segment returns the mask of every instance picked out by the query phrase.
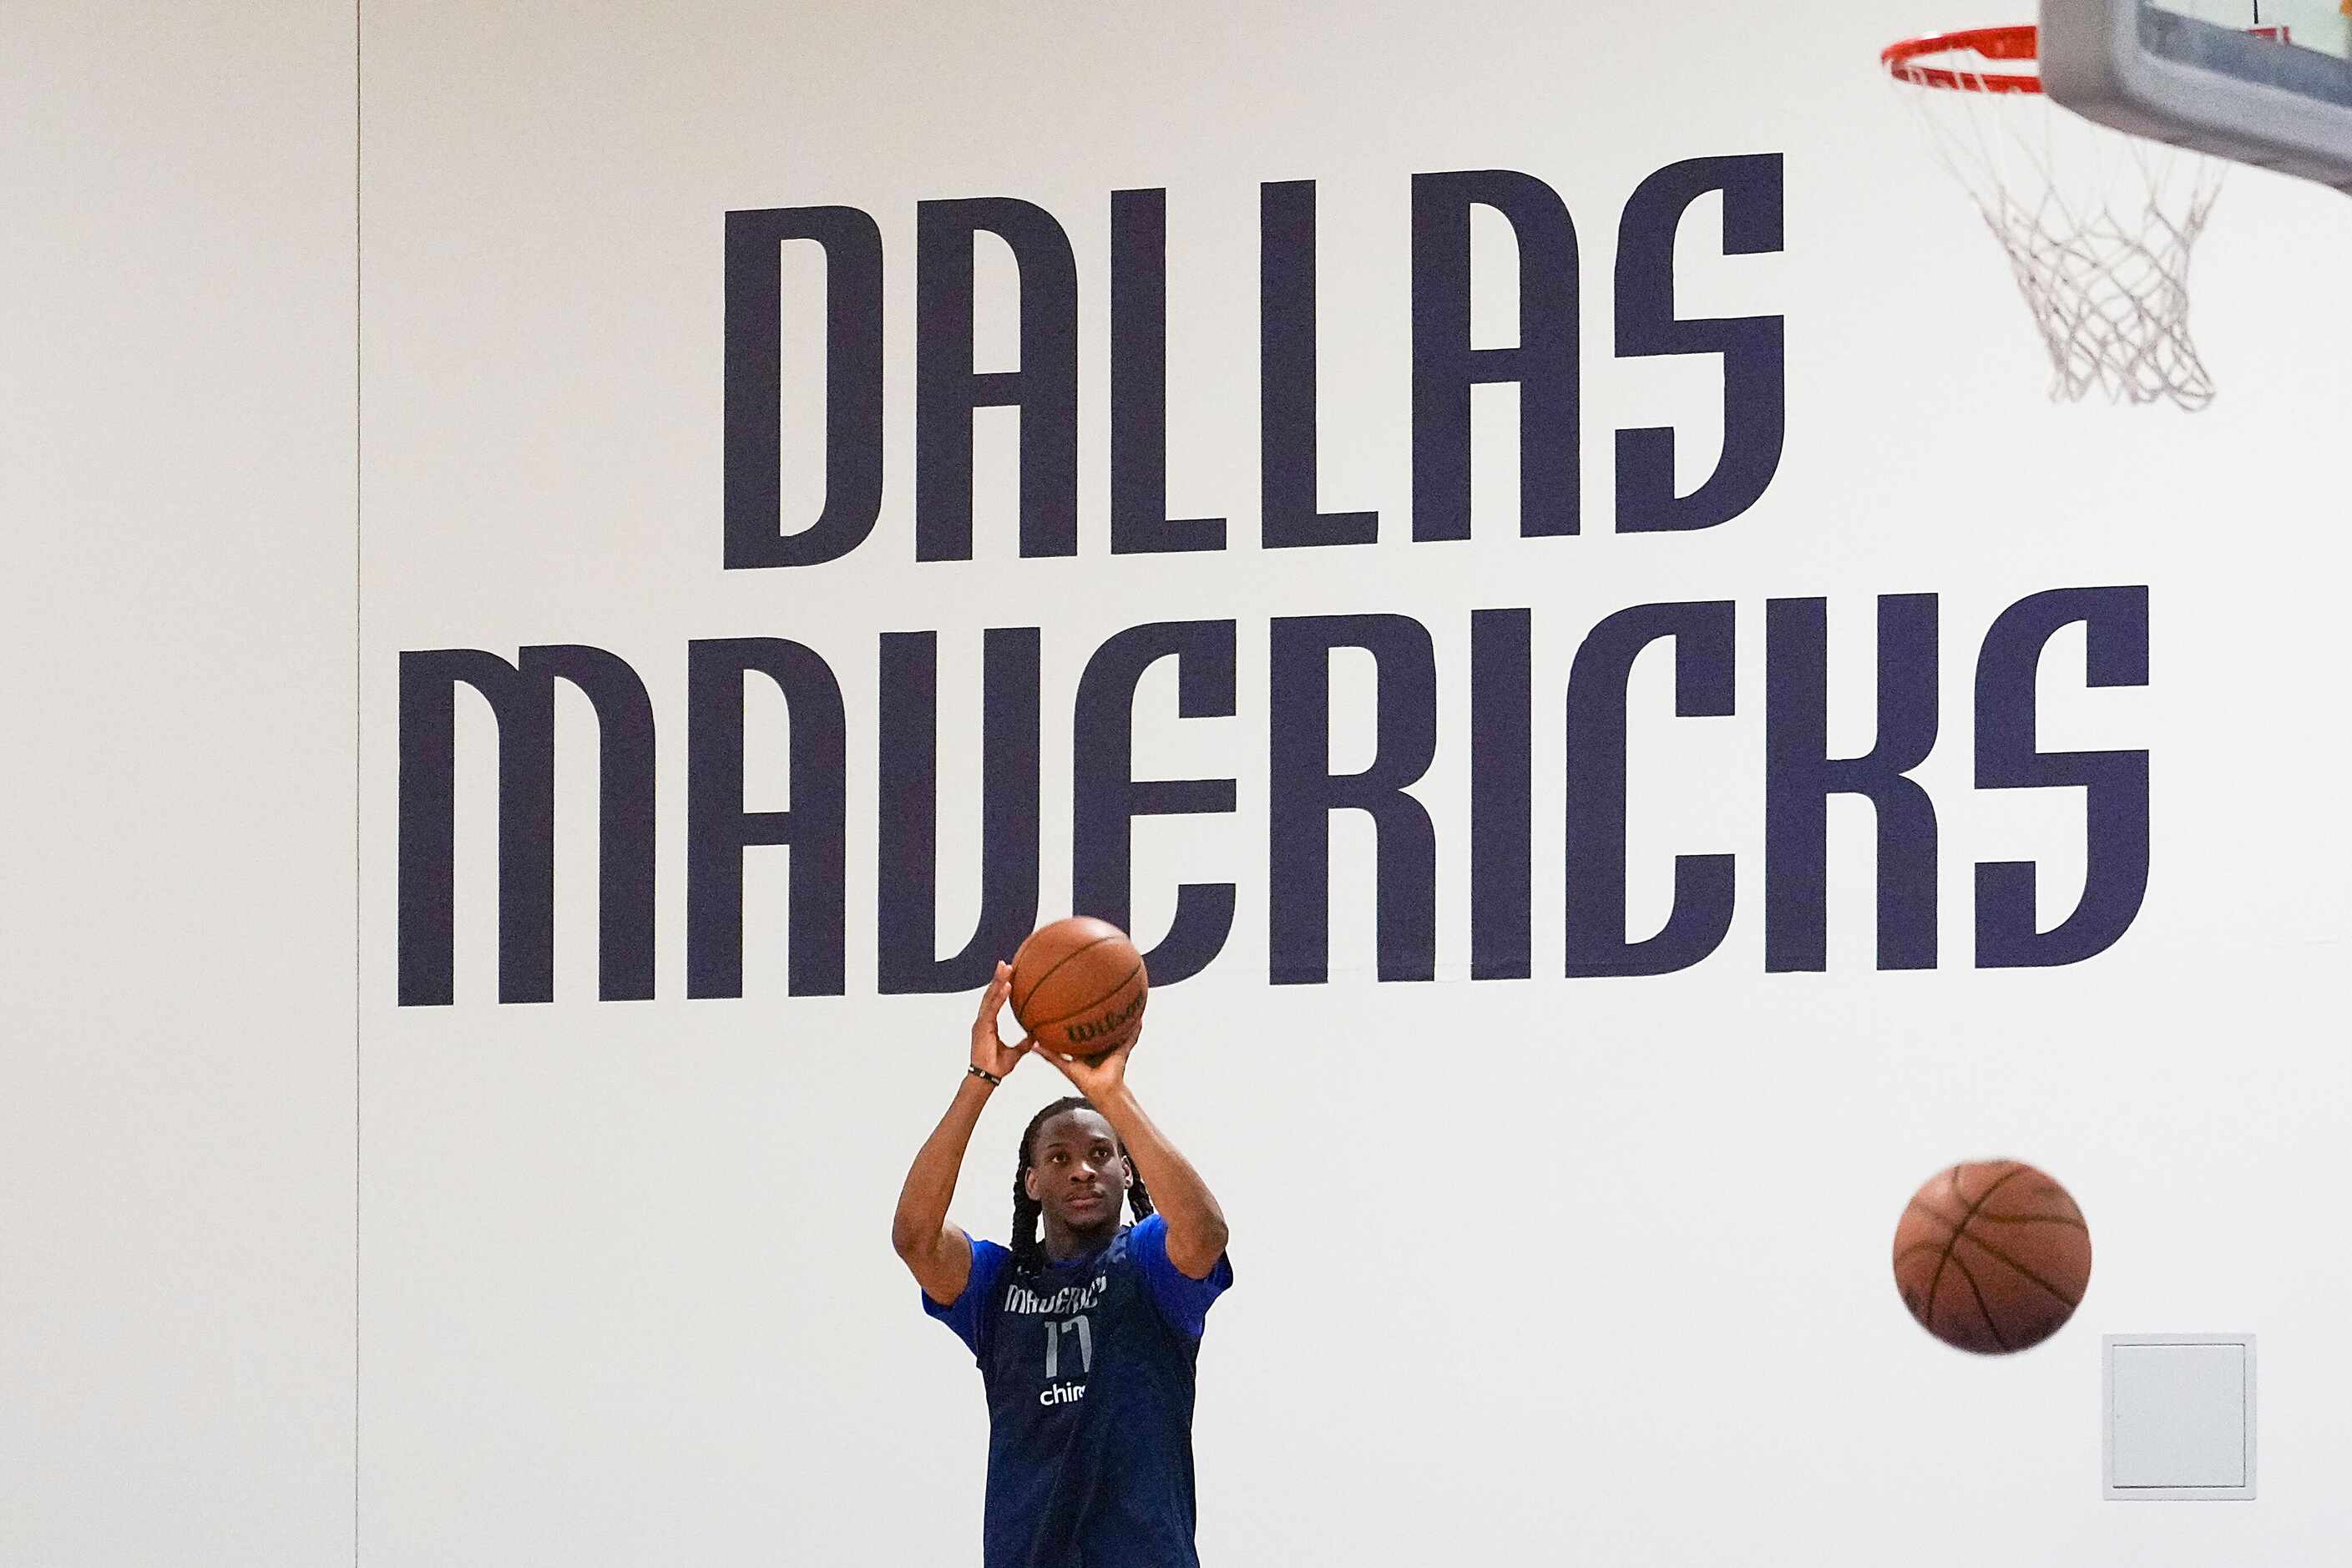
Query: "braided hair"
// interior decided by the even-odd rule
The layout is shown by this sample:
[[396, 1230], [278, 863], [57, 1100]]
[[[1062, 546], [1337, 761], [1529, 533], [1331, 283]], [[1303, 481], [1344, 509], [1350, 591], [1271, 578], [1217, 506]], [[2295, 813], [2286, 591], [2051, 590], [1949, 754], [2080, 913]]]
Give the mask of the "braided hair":
[[[1011, 1250], [1013, 1268], [1020, 1273], [1034, 1273], [1045, 1264], [1044, 1246], [1037, 1230], [1043, 1205], [1026, 1194], [1024, 1178], [1034, 1164], [1034, 1146], [1042, 1127], [1054, 1117], [1072, 1110], [1096, 1110], [1090, 1100], [1081, 1096], [1067, 1096], [1046, 1104], [1032, 1118], [1022, 1136], [1013, 1186], [1013, 1206]], [[1137, 1222], [1155, 1212], [1142, 1178], [1129, 1159], [1127, 1164], [1131, 1180], [1127, 1191], [1127, 1202]]]

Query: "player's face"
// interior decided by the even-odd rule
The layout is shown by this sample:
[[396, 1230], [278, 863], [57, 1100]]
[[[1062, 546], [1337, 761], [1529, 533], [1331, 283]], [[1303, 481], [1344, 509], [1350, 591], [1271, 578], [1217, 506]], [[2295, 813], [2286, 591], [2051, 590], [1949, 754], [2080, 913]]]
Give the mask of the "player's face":
[[1038, 1131], [1032, 1165], [1024, 1177], [1030, 1194], [1040, 1204], [1047, 1218], [1075, 1232], [1115, 1229], [1122, 1212], [1129, 1174], [1108, 1123], [1097, 1112], [1076, 1108], [1050, 1119]]

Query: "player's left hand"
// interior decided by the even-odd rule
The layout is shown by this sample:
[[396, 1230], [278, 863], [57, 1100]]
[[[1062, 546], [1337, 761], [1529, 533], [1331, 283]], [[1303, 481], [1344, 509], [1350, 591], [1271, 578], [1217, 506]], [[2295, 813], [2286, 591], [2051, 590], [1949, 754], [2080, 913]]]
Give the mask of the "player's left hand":
[[1066, 1059], [1062, 1052], [1038, 1040], [1028, 1041], [1028, 1050], [1057, 1070], [1086, 1097], [1097, 1102], [1122, 1088], [1127, 1061], [1140, 1035], [1140, 1021], [1118, 1045], [1097, 1055]]

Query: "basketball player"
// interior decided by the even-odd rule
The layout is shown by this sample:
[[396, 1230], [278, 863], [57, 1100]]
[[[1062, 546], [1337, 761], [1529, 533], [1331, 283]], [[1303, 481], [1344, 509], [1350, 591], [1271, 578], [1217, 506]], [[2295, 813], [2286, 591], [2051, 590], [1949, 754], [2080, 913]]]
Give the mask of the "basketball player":
[[[914, 1159], [893, 1216], [893, 1246], [922, 1288], [925, 1312], [947, 1323], [976, 1355], [992, 1417], [984, 1515], [984, 1568], [1197, 1568], [1192, 1439], [1195, 1361], [1208, 1308], [1231, 1283], [1225, 1217], [1196, 1171], [1146, 1117], [1123, 1079], [1137, 1032], [1093, 1061], [1066, 1061], [1028, 1039], [1006, 1047], [995, 1023], [1012, 984], [1009, 966], [1000, 963], [971, 1031], [971, 1066], [948, 1111]], [[1011, 1248], [971, 1237], [945, 1217], [968, 1142], [990, 1093], [1027, 1053], [1055, 1065], [1083, 1094], [1047, 1104], [1024, 1131], [1014, 1181]], [[1123, 1201], [1138, 1217], [1122, 1226]]]

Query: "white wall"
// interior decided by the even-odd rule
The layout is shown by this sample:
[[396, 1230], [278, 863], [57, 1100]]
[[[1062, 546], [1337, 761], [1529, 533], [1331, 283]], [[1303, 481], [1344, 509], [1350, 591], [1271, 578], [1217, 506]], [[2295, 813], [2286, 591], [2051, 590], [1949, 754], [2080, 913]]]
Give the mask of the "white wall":
[[16, 3], [0, 10], [0, 567], [8, 602], [0, 700], [9, 730], [0, 783], [9, 828], [0, 949], [0, 1560], [26, 1565], [339, 1562], [351, 1552], [353, 1386], [352, 264], [351, 19], [334, 7], [199, 3], [98, 8]]
[[[1119, 627], [1189, 616], [1238, 623], [1241, 710], [1138, 744], [1161, 775], [1239, 781], [1231, 819], [1139, 832], [1135, 925], [1149, 944], [1181, 879], [1233, 879], [1241, 910], [1214, 967], [1155, 997], [1135, 1080], [1233, 1216], [1239, 1283], [1215, 1310], [1197, 1424], [1203, 1561], [2318, 1564], [2341, 1554], [2335, 1394], [2350, 1375], [2332, 1235], [2345, 1098], [2339, 976], [2347, 922], [2334, 716], [2334, 395], [2352, 332], [2281, 276], [2323, 270], [2351, 238], [2339, 202], [2252, 172], [2236, 176], [2200, 253], [2197, 323], [2221, 400], [2195, 419], [2167, 410], [2056, 407], [1998, 251], [1872, 68], [1880, 45], [1950, 20], [1805, 5], [1762, 28], [1724, 6], [1581, 16], [1555, 6], [676, 6], [652, 11], [370, 5], [364, 21], [358, 1497], [362, 1559], [384, 1563], [966, 1562], [975, 1555], [985, 1419], [976, 1378], [882, 1242], [892, 1196], [953, 1086], [969, 1002], [873, 995], [875, 637], [937, 628], [947, 661], [941, 769], [978, 767], [979, 631], [1040, 625], [1045, 647], [1045, 900], [1067, 900], [1070, 694], [1085, 656]], [[56, 740], [34, 760], [35, 821], [87, 824], [110, 878], [68, 857], [76, 832], [43, 834], [35, 908], [110, 923], [100, 946], [64, 921], [16, 940], [42, 1044], [12, 1107], [54, 1191], [8, 1279], [64, 1260], [65, 1291], [36, 1292], [22, 1358], [40, 1368], [13, 1445], [58, 1468], [16, 1513], [29, 1561], [139, 1556], [191, 1517], [287, 1533], [243, 1559], [307, 1560], [348, 1534], [351, 1428], [349, 37], [317, 17], [299, 58], [282, 26], [206, 34], [218, 70], [268, 70], [287, 90], [224, 94], [183, 47], [58, 150], [34, 153], [47, 234], [88, 237], [10, 263], [65, 309], [40, 311], [37, 368], [8, 382], [11, 512], [62, 520], [14, 547], [44, 574], [89, 574], [45, 639], [122, 617], [99, 663], [13, 677]], [[396, 659], [401, 651], [583, 641], [628, 658], [661, 721], [660, 997], [597, 1003], [586, 709], [562, 709], [558, 985], [553, 1003], [496, 1003], [491, 726], [461, 702], [457, 1002], [396, 1006], [393, 990]], [[1574, 212], [1583, 247], [1587, 533], [1546, 542], [1509, 531], [1507, 405], [1483, 402], [1478, 537], [1466, 545], [1407, 539], [1409, 176], [1506, 167], [1549, 182]], [[720, 228], [729, 209], [838, 202], [880, 222], [889, 261], [891, 445], [881, 526], [835, 566], [723, 573], [719, 568]], [[1265, 985], [1266, 623], [1322, 610], [1407, 614], [1437, 639], [1442, 740], [1420, 794], [1439, 826], [1439, 980], [1381, 984], [1370, 968], [1370, 835], [1336, 828], [1332, 981]], [[1008, 194], [1053, 211], [1081, 279], [1081, 555], [1023, 563], [1011, 546], [1009, 423], [983, 421], [979, 559], [917, 564], [909, 524], [914, 209], [919, 199]], [[1833, 806], [1830, 969], [1767, 974], [1760, 923], [1763, 604], [1821, 594], [1832, 602], [1833, 742], [1867, 744], [1874, 596], [1942, 595], [1944, 737], [1920, 776], [1943, 826], [1941, 966], [1927, 973], [1871, 969], [1868, 816]], [[684, 650], [689, 638], [789, 636], [840, 677], [850, 717], [849, 994], [789, 996], [781, 856], [752, 857], [745, 900], [751, 945], [741, 1001], [683, 997]], [[1969, 787], [1971, 665], [1999, 609], [2028, 593], [2082, 584], [2147, 584], [2153, 671], [2144, 690], [2081, 689], [2081, 639], [2060, 638], [2044, 664], [2043, 745], [2145, 747], [2154, 759], [2155, 873], [2146, 908], [2116, 948], [2046, 972], [1969, 967], [1970, 863], [2039, 858], [2054, 919], [2080, 884], [2080, 804], [2064, 791], [1990, 797]], [[1776, 483], [1748, 514], [1681, 536], [1612, 536], [1607, 520], [1611, 431], [1672, 422], [1709, 458], [1717, 383], [1706, 365], [1618, 362], [1608, 301], [1616, 216], [1635, 184], [1678, 158], [1785, 155], [1788, 245], [1723, 260], [1702, 213], [1685, 227], [1682, 308], [1786, 316], [1790, 435]], [[1732, 598], [1740, 615], [1738, 712], [1675, 721], [1663, 663], [1635, 679], [1633, 925], [1662, 918], [1669, 855], [1740, 857], [1739, 914], [1723, 948], [1679, 975], [1570, 983], [1556, 976], [1561, 689], [1578, 643], [1612, 610], [1666, 599]], [[1953, 1160], [2030, 1158], [2065, 1182], [2094, 1231], [2091, 1294], [2050, 1344], [2006, 1362], [1945, 1350], [1904, 1314], [1885, 1272], [1895, 1214], [1916, 1182]], [[2248, 1506], [2109, 1506], [2099, 1500], [2096, 1336], [2251, 1328], [2263, 1335], [2263, 1498]], [[1256, 185], [1320, 183], [1324, 504], [1382, 513], [1368, 548], [1262, 552], [1256, 535]], [[1170, 219], [1171, 501], [1221, 514], [1236, 545], [1221, 555], [1112, 559], [1105, 551], [1109, 193], [1165, 186]], [[1466, 979], [1467, 617], [1503, 605], [1535, 613], [1537, 979]], [[1034, 1105], [1061, 1088], [1026, 1067], [991, 1106], [956, 1215], [1001, 1237], [1013, 1138]], [[941, 934], [971, 921], [979, 814], [954, 791], [942, 811]], [[168, 90], [205, 82], [237, 137], [200, 153], [172, 134]], [[159, 269], [126, 233], [181, 215], [204, 268]], [[1010, 268], [982, 274], [983, 353], [1011, 354]], [[63, 521], [173, 516], [125, 567], [117, 544]], [[95, 153], [100, 131], [202, 168], [133, 171]], [[780, 709], [753, 704], [753, 768], [782, 769]], [[62, 115], [91, 114], [61, 63], [38, 77]], [[111, 71], [143, 57], [80, 31], [72, 47]], [[1482, 288], [1507, 287], [1509, 248], [1482, 230]], [[102, 397], [141, 412], [130, 437], [86, 423]], [[100, 284], [92, 252], [143, 281], [129, 304]], [[203, 704], [131, 681], [203, 671]]]

